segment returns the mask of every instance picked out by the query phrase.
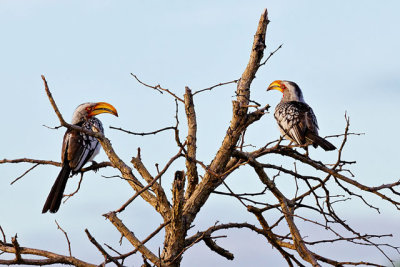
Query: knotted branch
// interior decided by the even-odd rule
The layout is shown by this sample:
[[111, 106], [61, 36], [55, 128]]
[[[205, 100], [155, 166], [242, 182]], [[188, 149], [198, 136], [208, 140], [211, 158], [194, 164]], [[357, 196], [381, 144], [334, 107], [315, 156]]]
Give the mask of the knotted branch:
[[[75, 125], [73, 125], [66, 123], [61, 114], [52, 96], [50, 91], [46, 80], [44, 76], [42, 75], [43, 80], [45, 85], [45, 89], [49, 99], [60, 121], [61, 125], [67, 128], [86, 133], [87, 134], [96, 137], [98, 140], [109, 159], [113, 167], [116, 168], [121, 172], [122, 176], [130, 185], [137, 193], [144, 187], [137, 178], [133, 175], [132, 170], [116, 153], [113, 148], [109, 139], [106, 138], [102, 133], [98, 132], [94, 132]], [[153, 206], [157, 210], [159, 210], [160, 205], [159, 205], [157, 197], [156, 197], [148, 191], [146, 191], [141, 194], [142, 198]]]
[[164, 246], [164, 250], [162, 256], [163, 262], [173, 265], [174, 261], [180, 262], [181, 251], [183, 251], [184, 247], [186, 233], [188, 229], [183, 216], [182, 216], [184, 200], [185, 174], [183, 171], [176, 171], [172, 187], [172, 195], [173, 201], [171, 223], [166, 226]]
[[130, 231], [116, 215], [115, 212], [111, 212], [104, 215], [103, 216], [107, 218], [124, 237], [137, 249], [149, 260], [156, 266], [160, 266], [159, 263], [159, 258], [152, 252], [136, 237], [132, 231]]
[[222, 180], [211, 173], [218, 174], [224, 172], [226, 166], [230, 159], [233, 151], [241, 135], [246, 128], [247, 114], [247, 107], [250, 97], [250, 86], [258, 69], [265, 47], [265, 38], [268, 21], [268, 14], [266, 9], [261, 16], [254, 39], [253, 46], [250, 55], [249, 63], [244, 71], [240, 80], [237, 86], [237, 99], [233, 103], [233, 114], [231, 122], [224, 140], [215, 157], [209, 167], [210, 171], [207, 172], [201, 182], [193, 192], [191, 196], [186, 202], [184, 209], [184, 213], [189, 224], [193, 221], [201, 207], [202, 207], [207, 200], [213, 190], [222, 183]]
[[197, 137], [196, 139], [197, 131], [197, 126], [196, 115], [194, 106], [193, 97], [191, 90], [187, 86], [185, 89], [184, 101], [185, 99], [185, 111], [187, 118], [188, 125], [187, 144], [186, 166], [187, 174], [186, 172], [188, 182], [185, 199], [187, 199], [190, 197], [198, 183], [198, 175], [196, 161], [196, 145]]
[[[12, 237], [12, 244], [7, 243], [0, 241], [0, 250], [7, 253], [11, 253], [16, 255], [16, 259], [8, 260], [0, 259], [0, 264], [5, 265], [39, 265], [62, 264], [66, 264], [83, 267], [93, 267], [98, 266], [78, 259], [74, 257], [62, 255], [47, 251], [43, 250], [21, 247], [18, 242], [16, 237]], [[46, 259], [24, 259], [21, 255], [30, 255], [41, 256]]]

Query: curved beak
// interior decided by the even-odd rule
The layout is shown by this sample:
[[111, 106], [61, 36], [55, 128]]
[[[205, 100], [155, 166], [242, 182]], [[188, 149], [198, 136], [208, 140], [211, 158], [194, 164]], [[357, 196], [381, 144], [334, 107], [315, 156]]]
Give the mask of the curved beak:
[[117, 111], [111, 104], [104, 102], [98, 102], [93, 108], [89, 114], [89, 116], [94, 116], [103, 113], [109, 113], [114, 115], [118, 117], [118, 115]]
[[277, 90], [283, 93], [282, 81], [281, 80], [277, 80], [273, 82], [272, 82], [267, 89], [267, 91], [272, 90]]

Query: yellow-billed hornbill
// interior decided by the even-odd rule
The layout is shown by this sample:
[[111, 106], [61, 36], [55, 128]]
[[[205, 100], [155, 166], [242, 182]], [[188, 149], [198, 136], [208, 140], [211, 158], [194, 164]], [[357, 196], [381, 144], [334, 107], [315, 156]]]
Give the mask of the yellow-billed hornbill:
[[307, 145], [312, 145], [316, 148], [318, 145], [327, 151], [337, 149], [334, 145], [318, 135], [318, 126], [316, 117], [312, 109], [304, 100], [302, 92], [298, 85], [294, 82], [281, 80], [276, 80], [270, 84], [267, 91], [274, 89], [284, 93], [281, 101], [275, 108], [274, 116], [278, 124], [279, 129], [284, 138], [294, 142], [299, 145], [303, 146], [307, 149]]
[[[64, 135], [62, 149], [62, 168], [48, 196], [43, 208], [42, 213], [49, 211], [53, 213], [57, 212], [60, 206], [67, 181], [71, 173], [73, 175], [79, 172], [88, 161], [92, 161], [95, 156], [99, 153], [100, 147], [98, 140], [94, 137], [78, 131], [68, 129]], [[85, 129], [103, 133], [104, 131], [101, 121], [93, 116], [103, 113], [109, 113], [118, 116], [116, 109], [110, 104], [103, 102], [99, 102], [97, 103], [85, 103], [78, 106], [73, 114], [71, 124], [79, 126]]]

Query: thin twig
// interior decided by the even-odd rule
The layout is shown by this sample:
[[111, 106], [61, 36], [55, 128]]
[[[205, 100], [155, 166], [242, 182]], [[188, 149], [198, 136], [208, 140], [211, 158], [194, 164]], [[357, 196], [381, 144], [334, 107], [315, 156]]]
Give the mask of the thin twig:
[[113, 262], [113, 263], [120, 267], [122, 267], [122, 265], [113, 257], [108, 254], [104, 249], [96, 240], [90, 233], [87, 228], [86, 230], [85, 228], [85, 232], [87, 235], [89, 240], [100, 252], [104, 257], [106, 263], [108, 259], [109, 260]]
[[109, 213], [102, 215], [104, 216], [114, 225], [121, 234], [124, 237], [135, 247], [154, 264], [158, 264], [159, 260], [159, 258], [153, 253], [138, 239], [137, 238], [132, 231], [125, 226], [121, 220], [117, 217], [115, 212], [109, 212]]
[[66, 231], [63, 230], [63, 227], [62, 229], [56, 220], [55, 221], [55, 222], [59, 230], [61, 230], [64, 234], [66, 238], [68, 246], [68, 249], [70, 257], [72, 257], [71, 246], [69, 238], [66, 232]]
[[0, 230], [2, 234], [4, 243], [6, 243], [6, 237], [4, 232], [1, 226], [0, 225]]
[[11, 182], [10, 185], [12, 185], [17, 181], [23, 177], [27, 174], [32, 170], [41, 164], [38, 163], [34, 165], [26, 171], [21, 175]]
[[41, 160], [26, 158], [18, 158], [20, 159], [15, 159], [9, 160], [11, 159], [6, 159], [0, 160], [0, 164], [11, 163], [24, 163], [22, 162], [29, 163], [46, 165], [61, 166], [63, 165], [59, 162], [57, 162], [49, 160]]
[[73, 196], [80, 190], [81, 184], [83, 180], [83, 173], [81, 173], [80, 179], [78, 183], [77, 189], [73, 192], [69, 194], [65, 194], [64, 197], [66, 196], [67, 198], [62, 202], [64, 203], [71, 197]]
[[45, 125], [41, 125], [49, 129], [54, 130], [58, 129], [64, 126], [61, 125], [58, 126], [52, 127]]
[[21, 253], [21, 249], [19, 244], [17, 240], [17, 233], [15, 236], [11, 238], [12, 243], [15, 250], [15, 253], [16, 261], [20, 262], [21, 261], [22, 261]]
[[46, 92], [52, 106], [56, 114], [60, 121], [62, 126], [66, 125], [67, 124], [65, 120], [63, 118], [60, 111], [59, 110], [49, 89], [48, 85], [47, 80], [46, 80], [44, 75], [41, 75], [41, 77], [44, 83], [45, 89]]
[[237, 83], [238, 81], [238, 79], [234, 80], [227, 82], [220, 83], [207, 88], [196, 91], [193, 94], [193, 96], [199, 93], [209, 90], [211, 90], [217, 87], [233, 83]]
[[[167, 225], [172, 221], [168, 221], [162, 224], [155, 230], [144, 239], [144, 240], [140, 243], [144, 245], [145, 244], [152, 238], [157, 234]], [[124, 259], [136, 253], [139, 249], [139, 246], [132, 251], [125, 254], [121, 254], [120, 256], [114, 258], [119, 259]], [[122, 235], [121, 239], [123, 237]], [[159, 258], [161, 258], [160, 255]]]
[[136, 135], [144, 136], [147, 135], [154, 135], [160, 132], [168, 130], [175, 130], [175, 127], [173, 126], [167, 127], [157, 130], [150, 132], [143, 132], [139, 133], [135, 132], [131, 132], [131, 131], [120, 128], [112, 127], [114, 126], [109, 126], [110, 129], [113, 129], [121, 131], [129, 134]]
[[264, 62], [263, 62], [259, 65], [260, 67], [266, 64], [271, 57], [280, 49], [282, 48], [283, 44], [281, 44], [281, 45], [272, 52], [271, 52]]
[[158, 84], [159, 85], [153, 86], [152, 86], [141, 81], [135, 74], [131, 73], [132, 76], [141, 84], [145, 86], [156, 90], [162, 94], [163, 94], [163, 91], [168, 93], [174, 97], [176, 99], [184, 103], [184, 100], [176, 95], [177, 94], [172, 93], [169, 89], [163, 88]]

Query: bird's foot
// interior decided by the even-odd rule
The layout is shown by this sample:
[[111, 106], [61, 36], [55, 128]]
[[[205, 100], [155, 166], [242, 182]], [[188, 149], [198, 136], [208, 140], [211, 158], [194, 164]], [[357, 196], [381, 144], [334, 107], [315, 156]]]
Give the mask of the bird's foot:
[[308, 158], [309, 156], [309, 154], [308, 147], [303, 148], [305, 149], [305, 153], [304, 156]]
[[91, 163], [92, 161], [92, 165], [89, 167], [93, 168], [93, 170], [96, 174], [99, 169], [99, 167], [97, 167], [98, 163], [96, 161], [92, 160]]

